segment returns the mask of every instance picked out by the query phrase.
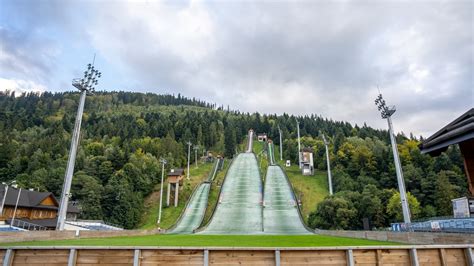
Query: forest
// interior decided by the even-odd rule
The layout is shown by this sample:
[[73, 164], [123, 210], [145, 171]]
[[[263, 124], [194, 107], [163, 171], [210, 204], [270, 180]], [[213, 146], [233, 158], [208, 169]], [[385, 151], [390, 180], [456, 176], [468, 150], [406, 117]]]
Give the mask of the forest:
[[[81, 219], [99, 219], [129, 228], [135, 228], [140, 220], [143, 209], [144, 199], [160, 181], [161, 169], [158, 159], [165, 158], [168, 162], [167, 169], [186, 166], [186, 141], [200, 146], [200, 152], [208, 150], [231, 158], [238, 150], [239, 144], [245, 140], [248, 129], [252, 128], [257, 132], [266, 132], [279, 146], [278, 125], [282, 129], [284, 157], [297, 163], [296, 119], [300, 120], [300, 126], [303, 146], [313, 148], [315, 155], [316, 169], [326, 171], [325, 150], [320, 134], [324, 133], [330, 140], [330, 157], [333, 173], [335, 195], [326, 198], [315, 207], [308, 220], [311, 227], [330, 229], [361, 229], [365, 218], [372, 228], [386, 227], [392, 222], [401, 220], [399, 198], [388, 132], [384, 130], [374, 129], [366, 125], [360, 126], [341, 121], [335, 121], [316, 115], [301, 116], [252, 113], [245, 113], [179, 95], [160, 95], [149, 93], [119, 92], [97, 92], [87, 97], [82, 124], [81, 139], [77, 157], [72, 189], [72, 200], [78, 202], [82, 210]], [[59, 198], [61, 191], [71, 137], [79, 96], [77, 92], [12, 94], [0, 91], [0, 182], [16, 180], [20, 187], [52, 192]], [[467, 182], [463, 171], [462, 159], [458, 146], [453, 146], [440, 156], [434, 158], [420, 153], [418, 145], [422, 139], [399, 133], [397, 139], [413, 219], [451, 215], [451, 199], [467, 195]]]

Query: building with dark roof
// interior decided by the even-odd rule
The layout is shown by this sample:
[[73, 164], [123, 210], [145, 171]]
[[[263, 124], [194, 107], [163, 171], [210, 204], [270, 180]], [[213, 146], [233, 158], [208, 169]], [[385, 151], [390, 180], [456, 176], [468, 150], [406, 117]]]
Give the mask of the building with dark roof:
[[432, 156], [437, 156], [446, 151], [449, 146], [452, 145], [458, 144], [464, 159], [465, 172], [468, 179], [468, 183], [470, 192], [474, 197], [474, 108], [472, 108], [422, 142], [419, 146], [422, 153], [426, 153]]
[[[0, 185], [0, 204], [4, 206], [3, 211], [0, 215], [0, 220], [10, 224], [15, 212], [15, 220], [23, 221], [32, 224], [40, 225], [49, 229], [54, 229], [56, 226], [59, 203], [54, 195], [50, 192], [41, 192], [24, 189], [19, 189], [9, 186], [8, 188], [4, 185]], [[77, 216], [80, 212], [80, 209], [72, 202], [68, 205], [67, 216], [68, 220], [76, 220]], [[15, 206], [17, 206], [16, 214], [15, 211]]]

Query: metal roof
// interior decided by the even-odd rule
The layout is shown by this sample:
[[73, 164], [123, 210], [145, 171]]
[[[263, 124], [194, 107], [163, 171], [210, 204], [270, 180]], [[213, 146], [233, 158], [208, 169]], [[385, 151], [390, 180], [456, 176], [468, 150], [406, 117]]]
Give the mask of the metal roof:
[[474, 138], [474, 108], [471, 109], [444, 127], [421, 143], [419, 147], [422, 153], [428, 153], [435, 156], [446, 150], [449, 145], [456, 144]]

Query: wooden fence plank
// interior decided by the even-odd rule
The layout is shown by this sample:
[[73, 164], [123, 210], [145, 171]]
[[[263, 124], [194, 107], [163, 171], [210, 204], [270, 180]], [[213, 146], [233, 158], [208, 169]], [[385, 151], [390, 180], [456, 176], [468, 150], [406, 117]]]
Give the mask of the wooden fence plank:
[[448, 265], [451, 266], [462, 266], [467, 265], [463, 249], [457, 248], [448, 248], [450, 249], [446, 249], [446, 260]]

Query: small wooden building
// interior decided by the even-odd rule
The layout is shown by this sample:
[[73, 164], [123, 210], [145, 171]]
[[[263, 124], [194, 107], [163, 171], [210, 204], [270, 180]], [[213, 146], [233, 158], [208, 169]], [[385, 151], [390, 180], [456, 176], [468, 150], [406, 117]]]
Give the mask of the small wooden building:
[[424, 141], [419, 146], [422, 153], [426, 153], [432, 156], [437, 156], [446, 151], [449, 146], [457, 144], [459, 145], [464, 161], [465, 172], [468, 180], [469, 191], [474, 197], [474, 108], [471, 109], [444, 127]]
[[179, 192], [180, 186], [181, 188], [183, 184], [184, 174], [185, 171], [182, 169], [171, 169], [167, 176], [168, 187], [167, 192], [167, 206], [171, 205], [170, 204], [171, 192], [174, 188], [174, 206], [177, 207], [178, 205]]
[[257, 140], [260, 142], [266, 142], [267, 140], [267, 134], [265, 133], [261, 133], [257, 135]]
[[[9, 186], [8, 188], [4, 185], [0, 185], [0, 205], [4, 205], [3, 213], [0, 214], [0, 222], [5, 222], [10, 224], [15, 212], [15, 220], [19, 220], [28, 223], [45, 227], [49, 229], [55, 229], [57, 222], [57, 215], [59, 207], [59, 203], [55, 197], [51, 192], [41, 192], [24, 189], [19, 189]], [[75, 220], [80, 211], [78, 207], [71, 202], [68, 207], [67, 214], [67, 220]], [[17, 206], [16, 214], [15, 211], [15, 206]]]
[[303, 148], [301, 152], [300, 151], [301, 165], [302, 174], [305, 175], [314, 175], [314, 167], [313, 154], [313, 150], [310, 148]]

